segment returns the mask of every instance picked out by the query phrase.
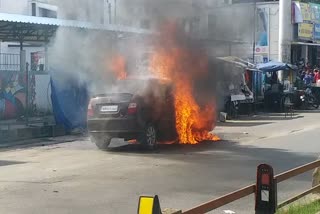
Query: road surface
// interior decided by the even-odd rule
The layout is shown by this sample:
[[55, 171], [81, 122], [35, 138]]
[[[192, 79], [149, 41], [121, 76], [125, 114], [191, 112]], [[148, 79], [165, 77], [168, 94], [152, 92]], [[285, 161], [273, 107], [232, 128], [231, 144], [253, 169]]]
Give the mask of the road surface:
[[[248, 133], [241, 133], [246, 136], [251, 134], [256, 129], [256, 133], [263, 133], [266, 137], [250, 138], [255, 140], [222, 141], [218, 143], [210, 142], [192, 146], [186, 145], [163, 145], [158, 152], [152, 153], [140, 151], [133, 146], [123, 147], [119, 150], [108, 152], [99, 151], [92, 143], [85, 138], [71, 142], [41, 146], [8, 148], [0, 150], [0, 213], [21, 214], [30, 214], [57, 213], [61, 214], [74, 213], [82, 214], [93, 213], [110, 213], [115, 214], [136, 213], [139, 195], [159, 195], [162, 208], [179, 208], [184, 210], [247, 185], [254, 183], [256, 166], [261, 163], [267, 163], [272, 165], [277, 173], [314, 160], [319, 156], [320, 151], [319, 147], [320, 132], [313, 122], [308, 121], [309, 115], [303, 118], [297, 118], [302, 127], [312, 127], [307, 129], [297, 128], [298, 124], [286, 129], [288, 134], [278, 134], [278, 127], [288, 124], [293, 124], [293, 120], [276, 122], [257, 126], [242, 126], [240, 130], [248, 130]], [[311, 186], [311, 172], [290, 180], [279, 185], [279, 202]], [[231, 210], [237, 213], [253, 213], [253, 196], [250, 196], [211, 213], [224, 213], [223, 210]], [[229, 128], [219, 127], [220, 131]], [[115, 140], [112, 144], [117, 144], [119, 140]]]

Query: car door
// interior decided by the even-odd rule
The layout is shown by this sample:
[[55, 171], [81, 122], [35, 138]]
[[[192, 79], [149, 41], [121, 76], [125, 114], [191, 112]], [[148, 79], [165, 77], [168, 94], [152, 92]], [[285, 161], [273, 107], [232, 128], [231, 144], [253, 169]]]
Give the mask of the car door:
[[175, 117], [174, 98], [173, 89], [172, 85], [165, 85], [165, 93], [161, 118], [158, 125], [159, 136], [159, 140], [166, 141], [168, 141], [175, 140], [177, 135], [176, 131], [175, 122]]

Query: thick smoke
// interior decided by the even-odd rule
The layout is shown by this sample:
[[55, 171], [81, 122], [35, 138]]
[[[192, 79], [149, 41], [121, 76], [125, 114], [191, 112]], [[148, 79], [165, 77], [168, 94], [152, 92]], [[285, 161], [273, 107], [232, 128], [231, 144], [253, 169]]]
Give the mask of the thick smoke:
[[[53, 70], [52, 75], [59, 80], [61, 87], [68, 84], [70, 78], [76, 78], [82, 82], [88, 84], [91, 94], [98, 94], [108, 92], [117, 79], [117, 75], [113, 69], [114, 66], [112, 65], [114, 57], [120, 56], [125, 59], [127, 73], [136, 72], [140, 63], [138, 59], [141, 55], [146, 50], [147, 42], [143, 35], [133, 34], [128, 34], [112, 31], [78, 29], [66, 28], [60, 27], [57, 31], [55, 36], [51, 43], [51, 47], [49, 51], [50, 66]], [[57, 1], [59, 9], [59, 18], [76, 20], [80, 21], [89, 22], [100, 25], [110, 23], [105, 18], [103, 13], [105, 12], [103, 1], [75, 0], [70, 0], [66, 1]], [[122, 1], [118, 2], [130, 2], [126, 0]], [[122, 6], [119, 3], [118, 7]]]
[[[107, 69], [107, 65], [108, 61], [111, 57], [112, 51], [111, 42], [111, 38], [98, 32], [90, 32], [62, 29], [60, 28], [57, 33], [50, 51], [50, 66], [55, 69], [53, 71], [53, 76], [61, 72], [63, 73], [63, 78], [58, 81], [68, 85], [68, 77], [73, 78], [78, 78], [80, 81], [89, 83], [98, 81], [99, 80], [103, 80], [107, 85], [113, 77]], [[93, 87], [96, 84], [92, 84]]]
[[[136, 27], [141, 27], [139, 20], [149, 20], [150, 28], [156, 31], [163, 22], [168, 20], [177, 22], [187, 34], [197, 32], [197, 38], [188, 40], [195, 50], [201, 49], [206, 51], [209, 62], [209, 71], [207, 76], [194, 83], [194, 92], [198, 102], [201, 103], [217, 94], [219, 107], [223, 106], [224, 99], [230, 81], [238, 72], [231, 68], [219, 65], [214, 59], [218, 56], [224, 56], [233, 55], [245, 58], [250, 55], [249, 51], [252, 46], [252, 23], [253, 18], [250, 12], [252, 8], [247, 6], [247, 11], [244, 16], [243, 11], [228, 7], [224, 8], [209, 9], [204, 5], [197, 5], [188, 0], [179, 0], [175, 1], [167, 0], [160, 1], [154, 0], [118, 0], [118, 13], [125, 14], [125, 18], [117, 17], [117, 24], [130, 24]], [[91, 31], [60, 28], [52, 41], [50, 51], [50, 67], [63, 73], [63, 84], [68, 84], [68, 75], [75, 77], [89, 84], [91, 93], [105, 93], [116, 80], [116, 76], [108, 66], [115, 55], [119, 54], [125, 57], [128, 73], [144, 73], [148, 66], [141, 66], [143, 58], [148, 61], [149, 55], [142, 57], [146, 52], [153, 52], [149, 37], [137, 37], [132, 35], [125, 37], [119, 34], [101, 31]], [[76, 0], [59, 1], [59, 18], [72, 19], [97, 23], [109, 23], [100, 11], [103, 1]], [[135, 7], [141, 5], [145, 13], [136, 19]], [[205, 41], [201, 38], [209, 38]], [[242, 48], [247, 46], [250, 48]]]

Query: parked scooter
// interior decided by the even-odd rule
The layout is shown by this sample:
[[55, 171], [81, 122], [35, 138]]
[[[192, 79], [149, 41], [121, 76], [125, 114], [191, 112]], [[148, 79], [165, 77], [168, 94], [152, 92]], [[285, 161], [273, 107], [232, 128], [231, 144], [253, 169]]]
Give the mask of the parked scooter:
[[314, 108], [317, 109], [319, 108], [319, 102], [315, 96], [313, 94], [311, 89], [310, 88], [306, 88], [306, 90], [300, 95], [300, 99], [302, 104], [301, 107], [304, 109]]

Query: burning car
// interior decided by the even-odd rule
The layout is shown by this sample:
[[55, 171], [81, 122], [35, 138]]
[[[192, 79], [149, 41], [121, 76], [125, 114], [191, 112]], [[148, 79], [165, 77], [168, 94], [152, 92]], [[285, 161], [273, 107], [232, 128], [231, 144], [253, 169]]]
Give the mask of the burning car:
[[90, 101], [88, 108], [88, 128], [91, 139], [99, 149], [107, 150], [112, 138], [123, 138], [126, 140], [131, 140], [135, 139], [140, 144], [149, 149], [153, 149], [157, 147], [157, 142], [168, 141], [174, 141], [177, 137], [175, 126], [175, 118], [174, 101], [172, 91], [172, 84], [168, 81], [163, 79], [149, 78], [126, 78], [128, 79], [118, 80], [109, 93], [96, 95]]
[[[116, 54], [111, 58], [108, 70], [112, 72], [118, 81], [114, 88], [109, 93], [95, 96], [90, 102], [88, 110], [88, 128], [92, 139], [100, 149], [107, 149], [112, 137], [119, 137], [128, 140], [135, 139], [141, 144], [149, 148], [156, 148], [157, 142], [177, 140], [181, 144], [197, 144], [203, 141], [219, 141], [219, 137], [212, 133], [216, 123], [216, 112], [215, 97], [212, 90], [214, 83], [209, 71], [209, 59], [207, 51], [186, 35], [180, 26], [173, 22], [165, 22], [159, 30], [160, 34], [153, 36], [151, 52], [145, 55], [146, 62], [142, 68], [130, 68], [130, 60], [120, 53]], [[145, 78], [136, 78], [141, 75]]]

